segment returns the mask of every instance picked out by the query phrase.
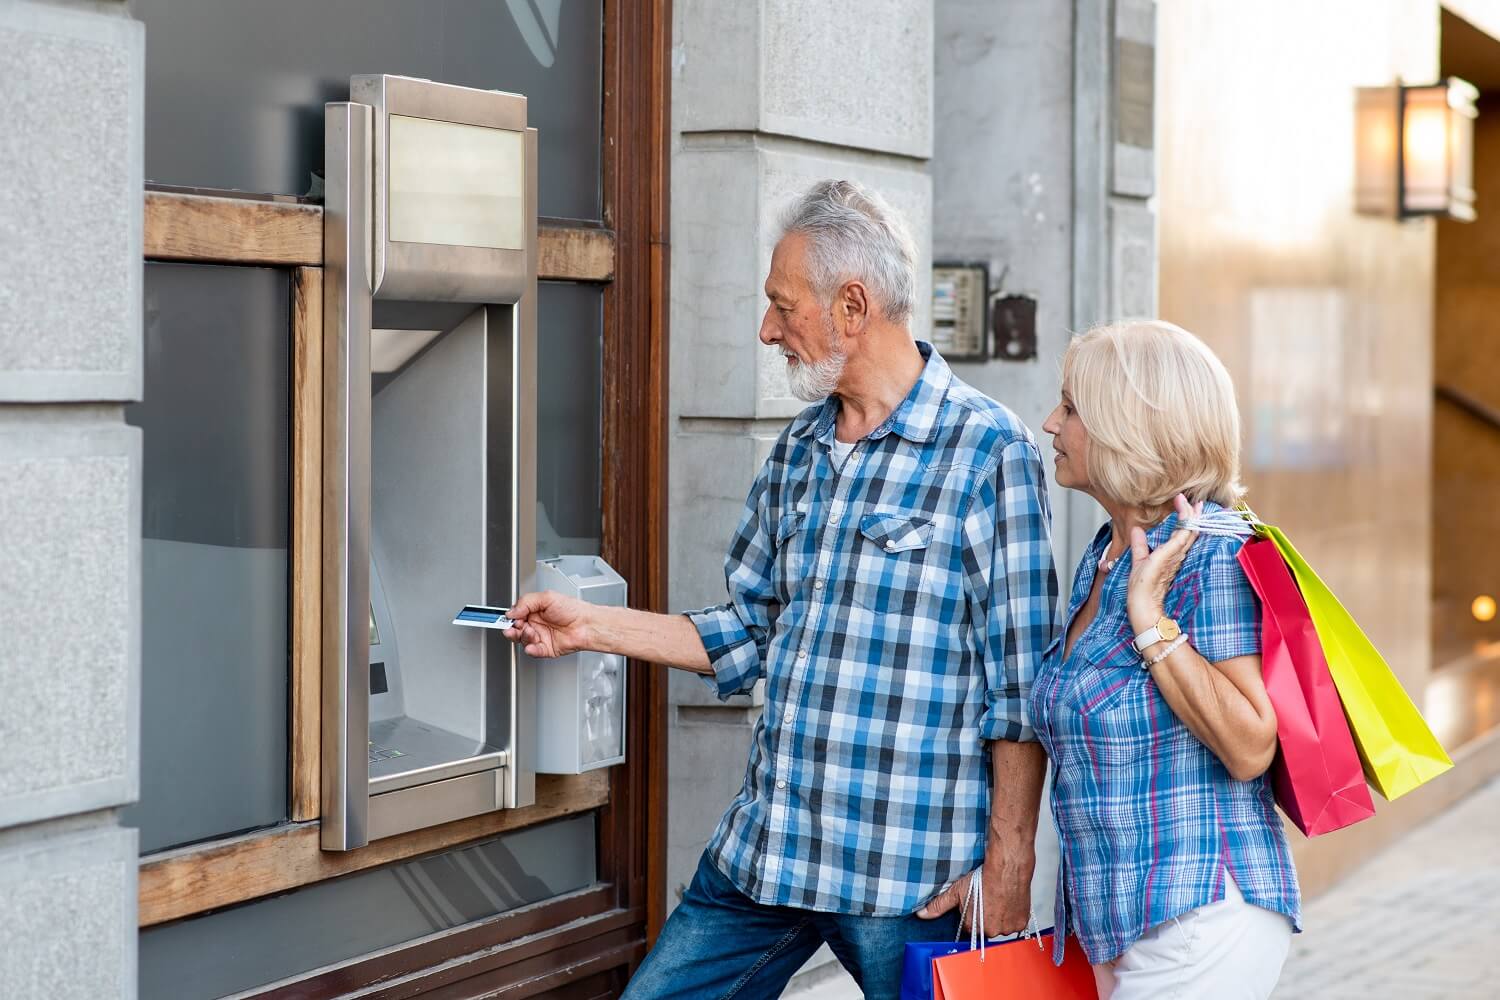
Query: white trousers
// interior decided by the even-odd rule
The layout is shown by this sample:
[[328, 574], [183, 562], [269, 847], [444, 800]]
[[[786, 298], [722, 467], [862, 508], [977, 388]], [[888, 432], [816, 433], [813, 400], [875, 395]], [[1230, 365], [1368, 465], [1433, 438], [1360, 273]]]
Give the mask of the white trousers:
[[1293, 931], [1286, 916], [1247, 903], [1227, 871], [1224, 900], [1200, 907], [1154, 927], [1112, 962], [1093, 966], [1100, 1000], [1267, 1000], [1271, 995], [1288, 953]]

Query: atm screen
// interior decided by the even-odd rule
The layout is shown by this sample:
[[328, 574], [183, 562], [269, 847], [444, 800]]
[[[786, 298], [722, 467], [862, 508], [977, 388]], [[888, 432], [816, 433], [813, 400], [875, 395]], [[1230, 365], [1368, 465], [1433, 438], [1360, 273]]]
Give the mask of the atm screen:
[[524, 203], [524, 136], [521, 132], [397, 115], [389, 115], [389, 237], [391, 241], [518, 250], [525, 248]]

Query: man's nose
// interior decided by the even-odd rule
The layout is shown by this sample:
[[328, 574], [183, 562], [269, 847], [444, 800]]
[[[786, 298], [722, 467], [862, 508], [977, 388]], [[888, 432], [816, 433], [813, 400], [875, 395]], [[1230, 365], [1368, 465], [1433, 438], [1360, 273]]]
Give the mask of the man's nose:
[[774, 321], [771, 307], [767, 307], [762, 319], [758, 336], [760, 341], [767, 346], [775, 345], [781, 338], [780, 332]]

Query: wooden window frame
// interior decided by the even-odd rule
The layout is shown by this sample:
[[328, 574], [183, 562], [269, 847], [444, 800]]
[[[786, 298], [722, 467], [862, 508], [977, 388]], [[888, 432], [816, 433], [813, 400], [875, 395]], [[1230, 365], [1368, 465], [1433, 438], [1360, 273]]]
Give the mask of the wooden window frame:
[[[323, 207], [291, 198], [237, 195], [231, 192], [193, 193], [163, 189], [146, 191], [144, 202], [144, 257], [154, 261], [303, 268], [322, 268]], [[539, 280], [609, 283], [615, 280], [616, 234], [608, 228], [546, 218], [539, 221]]]
[[[459, 821], [384, 840], [363, 850], [324, 853], [319, 845], [321, 708], [322, 288], [322, 207], [294, 200], [149, 190], [145, 195], [145, 257], [150, 261], [289, 268], [291, 279], [292, 440], [291, 479], [290, 824], [153, 854], [143, 859], [139, 872], [138, 923], [143, 928], [256, 898], [607, 805], [609, 793], [607, 776], [539, 776], [537, 805]], [[540, 279], [606, 283], [614, 281], [615, 235], [609, 229], [549, 222], [539, 227]]]
[[[365, 996], [407, 997], [436, 988], [446, 995], [529, 996], [544, 992], [590, 998], [618, 990], [665, 920], [666, 679], [661, 669], [639, 662], [629, 674], [627, 764], [579, 776], [538, 775], [535, 806], [492, 813], [390, 838], [351, 852], [322, 852], [319, 842], [321, 483], [321, 354], [322, 208], [290, 198], [162, 189], [144, 195], [144, 252], [147, 260], [287, 268], [292, 278], [292, 483], [291, 824], [148, 856], [139, 865], [139, 924], [147, 927], [460, 845], [560, 817], [598, 810], [598, 882], [595, 886], [262, 989], [264, 996], [331, 997], [359, 988]], [[602, 554], [627, 580], [635, 607], [666, 610], [668, 200], [670, 0], [604, 0], [603, 227], [544, 218], [539, 225], [539, 278], [599, 284], [604, 291], [603, 436]]]

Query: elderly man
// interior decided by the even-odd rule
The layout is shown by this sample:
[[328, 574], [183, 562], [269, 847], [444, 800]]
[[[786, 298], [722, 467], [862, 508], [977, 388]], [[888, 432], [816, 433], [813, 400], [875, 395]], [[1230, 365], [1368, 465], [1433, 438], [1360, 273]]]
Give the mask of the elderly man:
[[1031, 434], [1009, 410], [960, 381], [929, 344], [915, 342], [908, 327], [914, 299], [914, 248], [901, 223], [880, 197], [849, 181], [818, 183], [787, 212], [772, 260], [759, 339], [784, 354], [792, 390], [811, 405], [783, 431], [751, 489], [725, 563], [730, 602], [680, 617], [599, 607], [545, 592], [518, 600], [508, 636], [542, 658], [590, 648], [695, 671], [724, 698], [765, 681], [765, 709], [755, 728], [745, 782], [711, 839], [692, 883], [626, 992], [626, 997], [773, 997], [824, 941], [871, 998], [897, 997], [904, 942], [954, 938], [970, 871], [981, 868], [988, 934], [1020, 931], [1028, 923], [1035, 829], [1045, 760], [1024, 712], [1033, 673], [1054, 632], [1057, 593], [1041, 457]]

